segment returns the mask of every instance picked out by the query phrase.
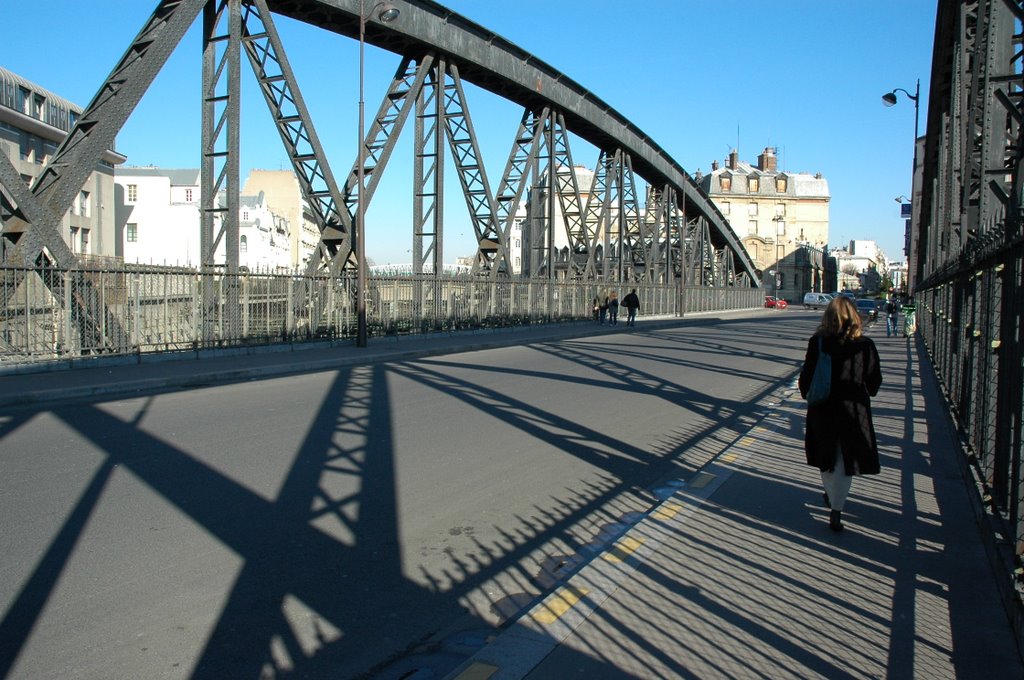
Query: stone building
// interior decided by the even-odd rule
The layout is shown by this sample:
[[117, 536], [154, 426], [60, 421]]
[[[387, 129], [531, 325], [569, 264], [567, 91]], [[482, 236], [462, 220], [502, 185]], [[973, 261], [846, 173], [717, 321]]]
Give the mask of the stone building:
[[[151, 167], [125, 167], [116, 169], [116, 231], [122, 242], [121, 254], [126, 262], [163, 266], [200, 267], [202, 263], [201, 240], [201, 196], [200, 173], [199, 169], [170, 169]], [[239, 204], [239, 266], [255, 271], [294, 269], [290, 222], [285, 216], [271, 208], [266, 193], [259, 191], [254, 194], [242, 193]], [[225, 246], [222, 241], [217, 248], [216, 261], [223, 262]]]
[[253, 169], [249, 174], [242, 189], [242, 194], [251, 196], [264, 195], [269, 210], [285, 219], [290, 227], [290, 266], [295, 267], [304, 267], [318, 245], [320, 234], [307, 203], [303, 197], [299, 182], [292, 170], [269, 170]]
[[[728, 220], [737, 236], [761, 275], [766, 289], [777, 290], [777, 295], [791, 301], [799, 301], [805, 293], [824, 285], [827, 268], [826, 250], [829, 236], [829, 185], [821, 174], [797, 173], [779, 170], [775, 149], [767, 146], [759, 156], [756, 166], [740, 160], [738, 152], [734, 149], [721, 167], [717, 161], [712, 163], [712, 172], [706, 176], [699, 172], [694, 178]], [[811, 255], [818, 251], [822, 251], [822, 259]], [[811, 266], [816, 260], [822, 263], [816, 268]]]

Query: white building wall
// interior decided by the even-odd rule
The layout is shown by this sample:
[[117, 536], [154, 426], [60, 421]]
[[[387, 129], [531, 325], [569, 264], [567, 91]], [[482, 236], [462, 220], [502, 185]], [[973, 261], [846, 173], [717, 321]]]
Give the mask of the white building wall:
[[[133, 263], [174, 266], [197, 267], [201, 265], [200, 211], [198, 179], [196, 185], [172, 187], [170, 176], [159, 174], [157, 169], [145, 168], [143, 173], [134, 173], [132, 168], [118, 169], [115, 179], [119, 204], [117, 224], [124, 244], [124, 261]], [[190, 196], [193, 200], [184, 200]]]
[[243, 204], [240, 208], [239, 237], [239, 265], [255, 272], [267, 272], [292, 269], [290, 236], [287, 219], [273, 213], [266, 204], [264, 194], [255, 197], [243, 197]]

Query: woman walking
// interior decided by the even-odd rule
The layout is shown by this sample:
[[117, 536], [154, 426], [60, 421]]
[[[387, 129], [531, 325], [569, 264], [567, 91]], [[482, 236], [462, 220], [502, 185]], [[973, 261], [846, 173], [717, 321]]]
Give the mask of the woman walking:
[[799, 379], [801, 395], [807, 397], [821, 352], [827, 353], [831, 359], [831, 384], [827, 398], [807, 407], [805, 443], [806, 462], [820, 470], [825, 492], [823, 496], [826, 506], [831, 508], [830, 527], [833, 531], [842, 531], [842, 511], [855, 474], [879, 474], [880, 464], [871, 410], [870, 398], [876, 395], [882, 382], [879, 357], [873, 341], [862, 335], [862, 322], [854, 302], [840, 295], [826, 306], [820, 326], [808, 342], [805, 360]]

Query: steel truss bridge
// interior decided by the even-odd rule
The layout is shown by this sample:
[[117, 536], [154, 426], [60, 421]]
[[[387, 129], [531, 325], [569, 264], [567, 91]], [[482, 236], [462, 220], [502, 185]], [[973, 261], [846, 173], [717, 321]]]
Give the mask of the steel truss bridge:
[[[726, 219], [678, 163], [619, 113], [566, 76], [503, 38], [430, 0], [394, 0], [401, 19], [387, 24], [360, 13], [373, 4], [354, 0], [162, 0], [35, 181], [28, 187], [6, 159], [0, 159], [0, 206], [5, 264], [27, 268], [49, 265], [68, 270], [79, 262], [60, 234], [60, 223], [87, 178], [187, 30], [201, 17], [202, 31], [201, 240], [203, 271], [239, 272], [240, 80], [244, 61], [253, 70], [321, 236], [306, 275], [347, 276], [358, 268], [357, 198], [369, 205], [389, 162], [412, 162], [414, 170], [413, 217], [409, 232], [414, 273], [443, 272], [445, 210], [446, 154], [450, 154], [476, 238], [472, 274], [490, 278], [512, 277], [510, 230], [529, 190], [545, 196], [547, 205], [529, 215], [527, 276], [557, 280], [634, 282], [667, 285], [757, 288], [760, 278]], [[363, 171], [356, 159], [339, 182], [323, 149], [275, 24], [275, 13], [354, 39], [364, 29], [365, 41], [402, 57], [362, 140]], [[463, 85], [469, 82], [524, 107], [518, 129], [509, 129], [510, 151], [500, 179], [488, 178]], [[599, 149], [592, 186], [580, 187], [570, 144], [570, 132]], [[96, 335], [96, 327], [116, 338], [124, 336], [111, 312], [78, 312], [85, 334]], [[52, 288], [56, 301], [73, 296], [71, 307], [94, 309], [99, 295], [85, 282], [74, 295]], [[414, 139], [412, 160], [392, 161], [399, 133], [410, 126]], [[567, 247], [556, 249], [556, 213], [561, 215]], [[217, 304], [208, 285], [202, 305], [208, 316]], [[239, 299], [228, 287], [227, 305]]]
[[920, 193], [910, 251], [918, 324], [946, 393], [983, 500], [985, 514], [999, 538], [995, 552], [1004, 568], [1005, 596], [1014, 603], [1020, 632], [1024, 539], [1024, 471], [1022, 463], [1024, 288], [1024, 82], [1022, 29], [1024, 3], [999, 0], [966, 2], [943, 0], [938, 3], [936, 33], [923, 160], [919, 165]]

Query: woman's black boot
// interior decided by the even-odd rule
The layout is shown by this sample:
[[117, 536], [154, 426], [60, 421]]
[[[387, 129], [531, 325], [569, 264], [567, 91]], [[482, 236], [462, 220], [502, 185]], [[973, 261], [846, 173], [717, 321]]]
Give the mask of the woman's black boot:
[[830, 513], [830, 520], [829, 525], [831, 530], [835, 532], [842, 531], [844, 527], [841, 521], [841, 511], [833, 509]]

